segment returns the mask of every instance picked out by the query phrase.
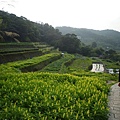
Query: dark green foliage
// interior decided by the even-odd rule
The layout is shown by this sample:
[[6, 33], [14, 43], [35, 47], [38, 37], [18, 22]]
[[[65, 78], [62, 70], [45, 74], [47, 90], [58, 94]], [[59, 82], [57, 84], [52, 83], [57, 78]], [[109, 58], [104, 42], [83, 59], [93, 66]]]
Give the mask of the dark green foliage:
[[81, 29], [77, 28], [67, 27], [63, 26], [65, 27], [58, 27], [56, 28], [60, 30], [60, 32], [62, 32], [64, 34], [70, 33], [71, 34], [75, 34], [82, 40], [80, 41], [88, 45], [91, 45], [91, 43], [96, 42], [98, 47], [102, 47], [106, 49], [107, 47], [111, 47], [109, 48], [116, 50], [120, 50], [120, 32], [112, 30], [101, 30], [103, 31], [88, 29]]
[[33, 22], [29, 20], [22, 16], [20, 17], [15, 16], [17, 15], [7, 13], [2, 11], [0, 11], [0, 17], [2, 21], [0, 25], [0, 30], [5, 31], [14, 32], [20, 35], [20, 41], [24, 41], [25, 42], [30, 41], [34, 42], [36, 41], [40, 41], [38, 42], [42, 41], [52, 44], [52, 42], [60, 38], [61, 37], [61, 33], [57, 30], [55, 29], [51, 26], [47, 24], [42, 24]]
[[69, 52], [70, 53], [78, 53], [80, 49], [80, 41], [75, 34], [68, 34], [64, 35], [58, 43], [58, 46], [56, 46], [60, 48], [60, 50]]
[[96, 42], [92, 42], [92, 47], [95, 48], [97, 47], [97, 43]]

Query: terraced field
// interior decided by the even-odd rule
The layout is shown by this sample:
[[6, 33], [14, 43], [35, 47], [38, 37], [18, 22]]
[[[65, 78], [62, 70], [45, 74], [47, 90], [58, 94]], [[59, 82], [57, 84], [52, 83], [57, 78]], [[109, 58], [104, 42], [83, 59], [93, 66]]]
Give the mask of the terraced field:
[[12, 62], [5, 63], [0, 65], [0, 120], [16, 120], [20, 119], [25, 120], [80, 120], [107, 120], [108, 118], [107, 114], [108, 112], [107, 102], [108, 100], [109, 85], [106, 84], [107, 80], [112, 80], [117, 79], [118, 75], [112, 75], [104, 73], [94, 73], [88, 72], [89, 65], [93, 64], [92, 63], [92, 59], [81, 56], [68, 54], [69, 53], [64, 53], [64, 57], [60, 51], [53, 49], [53, 47], [43, 45], [43, 48], [38, 48], [42, 45], [34, 43], [34, 46], [45, 53], [39, 56], [35, 56], [31, 58]]
[[46, 68], [44, 68], [40, 71], [47, 72], [53, 72], [60, 73], [64, 73], [68, 72], [67, 63], [68, 65], [70, 61], [71, 62], [75, 57], [74, 55], [68, 54], [63, 54], [65, 55], [60, 58], [62, 59], [59, 59], [54, 62], [53, 62], [45, 67]]
[[27, 59], [42, 55], [48, 53], [52, 50], [55, 48], [48, 45], [41, 43], [27, 43], [29, 44], [25, 43], [0, 43], [0, 63], [5, 63], [14, 61]]

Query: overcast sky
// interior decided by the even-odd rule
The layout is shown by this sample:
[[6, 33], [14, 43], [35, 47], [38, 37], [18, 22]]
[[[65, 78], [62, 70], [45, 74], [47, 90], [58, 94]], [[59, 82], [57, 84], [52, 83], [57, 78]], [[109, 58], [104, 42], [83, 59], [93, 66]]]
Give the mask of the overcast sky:
[[119, 31], [120, 31], [120, 0], [0, 0], [0, 9], [8, 12], [16, 14], [18, 16], [23, 16], [32, 21], [36, 22], [40, 21], [39, 22], [47, 23], [53, 26], [53, 27], [60, 26], [67, 26], [79, 28], [84, 28], [100, 30], [107, 29], [113, 29]]

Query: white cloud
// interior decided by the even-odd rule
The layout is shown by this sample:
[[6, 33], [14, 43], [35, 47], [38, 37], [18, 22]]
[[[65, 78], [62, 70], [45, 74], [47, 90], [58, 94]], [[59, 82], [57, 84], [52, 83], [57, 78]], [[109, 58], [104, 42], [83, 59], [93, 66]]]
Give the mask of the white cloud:
[[[54, 26], [63, 26], [63, 25], [82, 28], [101, 29], [107, 29], [107, 27], [114, 29], [114, 26], [112, 26], [112, 20], [113, 21], [119, 17], [120, 13], [119, 0], [13, 0], [5, 0], [9, 2], [14, 3], [15, 8], [6, 7], [6, 11], [7, 10], [10, 12], [12, 12], [19, 16], [23, 16], [31, 20], [36, 21], [41, 21], [45, 23], [47, 22], [48, 23]], [[109, 25], [110, 24], [111, 24], [111, 26]]]

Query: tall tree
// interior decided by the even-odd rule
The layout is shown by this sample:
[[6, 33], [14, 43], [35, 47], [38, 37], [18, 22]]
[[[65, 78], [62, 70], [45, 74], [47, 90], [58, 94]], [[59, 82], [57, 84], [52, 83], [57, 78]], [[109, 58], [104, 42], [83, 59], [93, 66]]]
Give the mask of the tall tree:
[[60, 49], [60, 50], [69, 52], [70, 53], [77, 53], [80, 49], [80, 45], [81, 41], [79, 40], [75, 34], [67, 34], [65, 35], [64, 35], [61, 39], [58, 44], [58, 46]]
[[96, 48], [97, 47], [97, 43], [96, 42], [92, 42], [92, 48]]

